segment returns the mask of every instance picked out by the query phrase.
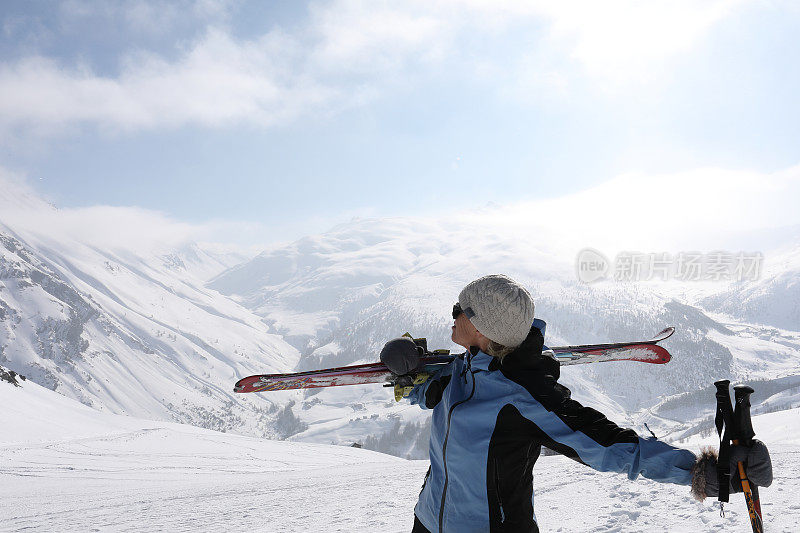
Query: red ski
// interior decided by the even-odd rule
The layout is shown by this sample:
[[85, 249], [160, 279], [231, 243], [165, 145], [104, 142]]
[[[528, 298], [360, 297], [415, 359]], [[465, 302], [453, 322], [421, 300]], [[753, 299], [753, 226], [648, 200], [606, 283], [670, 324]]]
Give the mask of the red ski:
[[[234, 392], [242, 393], [325, 387], [390, 382], [394, 376], [381, 362], [302, 372], [283, 374], [254, 375], [240, 379], [234, 386]], [[627, 343], [616, 343], [557, 347], [543, 350], [543, 354], [553, 357], [559, 361], [561, 365], [568, 365], [615, 361], [633, 361], [657, 364], [664, 364], [670, 361], [671, 356], [667, 350], [656, 344], [674, 334], [674, 327], [667, 327], [650, 340]], [[432, 373], [451, 362], [455, 356], [434, 353], [421, 358], [420, 372]]]

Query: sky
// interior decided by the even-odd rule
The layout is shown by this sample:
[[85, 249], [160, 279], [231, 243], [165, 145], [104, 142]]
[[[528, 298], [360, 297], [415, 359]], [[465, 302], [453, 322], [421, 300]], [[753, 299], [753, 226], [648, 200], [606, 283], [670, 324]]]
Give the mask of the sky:
[[[790, 1], [496, 1], [468, 0], [380, 2], [271, 2], [215, 1], [45, 2], [11, 0], [0, 4], [0, 171], [22, 181], [63, 209], [124, 206], [212, 229], [215, 238], [254, 243], [285, 241], [356, 216], [408, 216], [456, 211], [466, 213], [489, 204], [568, 217], [572, 198], [585, 210], [602, 201], [621, 206], [663, 201], [681, 216], [688, 210], [727, 211], [723, 219], [764, 225], [760, 212], [775, 226], [800, 224], [789, 199], [798, 192], [800, 152], [800, 5]], [[696, 216], [702, 224], [727, 224], [708, 216]], [[769, 208], [777, 197], [787, 208]]]

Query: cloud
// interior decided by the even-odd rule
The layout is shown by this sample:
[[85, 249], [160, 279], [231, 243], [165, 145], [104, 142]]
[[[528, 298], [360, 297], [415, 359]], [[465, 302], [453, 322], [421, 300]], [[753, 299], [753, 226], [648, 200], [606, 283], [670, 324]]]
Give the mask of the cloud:
[[315, 67], [325, 71], [368, 73], [374, 75], [395, 71], [402, 72], [409, 63], [436, 63], [443, 60], [452, 50], [453, 39], [459, 23], [449, 19], [430, 5], [421, 6], [413, 2], [402, 4], [377, 3], [373, 4], [346, 0], [312, 8], [309, 25], [309, 34], [316, 43], [310, 54]]
[[745, 0], [715, 0], [707, 1], [685, 0], [655, 0], [644, 2], [633, 0], [619, 0], [603, 2], [580, 0], [561, 2], [541, 2], [537, 4], [543, 14], [553, 22], [549, 31], [552, 46], [568, 48], [570, 56], [581, 63], [590, 75], [610, 84], [621, 84], [645, 80], [661, 72], [666, 61], [690, 50], [704, 37], [715, 24], [731, 14]]
[[218, 126], [241, 121], [269, 125], [300, 112], [304, 106], [324, 103], [330, 96], [330, 91], [302, 78], [296, 78], [273, 57], [282, 57], [287, 48], [280, 41], [269, 37], [243, 46], [222, 32], [212, 30], [177, 63], [171, 63], [158, 56], [143, 53], [127, 59], [118, 78], [99, 77], [84, 67], [68, 69], [60, 67], [55, 61], [41, 57], [29, 58], [11, 67], [0, 68], [0, 89], [6, 97], [0, 100], [0, 113], [6, 126], [62, 126], [74, 123], [90, 122], [125, 129], [147, 129], [162, 126], [172, 127], [187, 124]]
[[27, 211], [45, 211], [55, 209], [53, 206], [38, 194], [17, 174], [0, 166], [0, 215], [6, 216], [10, 214]]
[[[545, 92], [562, 91], [576, 80], [576, 75], [596, 77], [608, 88], [663, 74], [665, 61], [690, 49], [742, 1], [637, 2], [632, 0], [539, 2], [464, 0], [385, 2], [337, 1], [311, 4], [306, 21], [293, 28], [275, 28], [253, 39], [239, 39], [229, 25], [231, 7], [223, 2], [192, 2], [188, 17], [205, 29], [170, 56], [133, 48], [118, 59], [119, 72], [101, 76], [88, 63], [68, 64], [48, 56], [32, 55], [0, 66], [0, 133], [58, 133], [71, 126], [89, 124], [126, 131], [199, 125], [214, 128], [247, 123], [265, 127], [291, 122], [301, 116], [328, 113], [359, 105], [396, 88], [418, 83], [445, 70], [495, 81], [501, 94], [523, 94], [505, 87], [502, 80], [517, 80], [528, 88], [535, 86]], [[177, 24], [175, 9], [162, 13], [151, 2], [126, 3], [123, 12], [103, 15], [124, 19], [131, 32]], [[75, 0], [65, 5], [62, 16], [77, 19], [91, 17], [95, 9]], [[543, 35], [523, 42], [506, 42], [508, 35], [527, 29]], [[498, 49], [510, 57], [497, 58]]]
[[260, 223], [231, 220], [211, 220], [199, 223], [189, 223], [159, 212], [134, 206], [107, 206], [101, 205], [76, 208], [58, 208], [37, 192], [19, 175], [0, 167], [0, 222], [15, 232], [34, 235], [41, 239], [62, 244], [73, 241], [101, 248], [115, 250], [135, 250], [141, 252], [165, 252], [192, 242], [224, 242], [242, 251], [256, 244], [261, 245], [274, 239], [274, 232]]
[[709, 250], [723, 246], [775, 245], [781, 238], [767, 244], [766, 235], [778, 234], [776, 230], [800, 226], [800, 212], [795, 207], [796, 199], [800, 197], [800, 164], [780, 171], [769, 173], [712, 168], [700, 168], [669, 174], [623, 174], [599, 185], [576, 193], [555, 198], [480, 209], [462, 215], [464, 224], [529, 240], [531, 235], [546, 235], [554, 249], [564, 253], [588, 246], [611, 252], [624, 250], [659, 251], [690, 250], [694, 248]]

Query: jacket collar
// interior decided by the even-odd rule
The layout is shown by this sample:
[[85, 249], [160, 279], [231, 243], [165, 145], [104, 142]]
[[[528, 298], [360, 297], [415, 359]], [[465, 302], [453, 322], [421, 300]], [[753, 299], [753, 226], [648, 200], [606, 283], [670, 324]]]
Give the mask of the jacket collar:
[[501, 364], [498, 359], [491, 363], [490, 370], [502, 369], [504, 373], [534, 372], [552, 375], [557, 381], [560, 375], [560, 366], [557, 360], [541, 354], [545, 343], [543, 336], [545, 325], [543, 321], [537, 319], [533, 324], [528, 335], [521, 345], [504, 357]]
[[472, 346], [469, 351], [465, 354], [465, 358], [468, 359], [468, 363], [473, 370], [481, 370], [488, 371], [491, 364], [496, 359], [482, 351], [476, 346]]
[[501, 368], [506, 372], [538, 370], [552, 375], [557, 379], [560, 373], [559, 364], [556, 360], [546, 356], [542, 356], [542, 351], [544, 347], [544, 333], [547, 325], [543, 320], [535, 319], [527, 337], [520, 346], [504, 357], [502, 362], [497, 358], [483, 352], [477, 346], [473, 346], [464, 354], [465, 364], [470, 366], [474, 370], [494, 371]]

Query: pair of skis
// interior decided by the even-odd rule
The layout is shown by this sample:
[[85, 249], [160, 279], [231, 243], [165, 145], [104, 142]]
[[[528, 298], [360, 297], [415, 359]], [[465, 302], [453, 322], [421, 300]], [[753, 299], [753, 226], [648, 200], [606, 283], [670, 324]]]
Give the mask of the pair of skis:
[[[326, 387], [374, 383], [391, 383], [395, 377], [381, 362], [285, 374], [270, 374], [249, 376], [241, 379], [234, 385], [234, 392], [243, 393]], [[570, 365], [614, 361], [633, 361], [657, 364], [670, 362], [671, 356], [667, 350], [657, 344], [671, 336], [676, 330], [672, 327], [667, 327], [651, 339], [645, 341], [557, 347], [544, 350], [543, 354], [554, 358], [562, 365]], [[422, 357], [419, 372], [432, 374], [452, 361], [456, 356], [437, 350]]]

